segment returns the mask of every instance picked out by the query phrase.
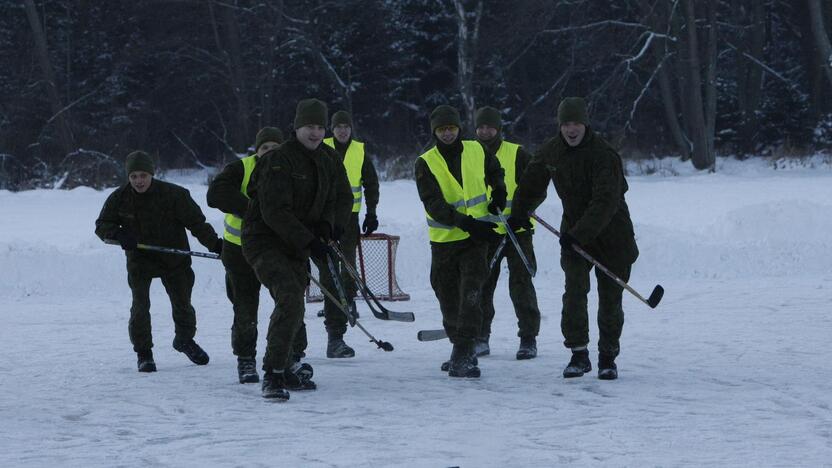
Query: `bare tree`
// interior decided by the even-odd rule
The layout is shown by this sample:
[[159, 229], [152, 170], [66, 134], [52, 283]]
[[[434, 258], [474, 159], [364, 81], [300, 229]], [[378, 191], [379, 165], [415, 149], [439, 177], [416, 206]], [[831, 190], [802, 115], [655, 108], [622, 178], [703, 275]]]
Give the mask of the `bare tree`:
[[54, 71], [49, 56], [46, 35], [43, 29], [42, 24], [33, 0], [25, 0], [25, 9], [32, 33], [33, 33], [38, 61], [44, 80], [48, 97], [53, 115], [46, 123], [54, 121], [56, 124], [60, 146], [64, 154], [70, 153], [73, 146], [73, 139], [65, 112], [65, 108], [60, 97]]
[[475, 122], [476, 102], [474, 92], [473, 79], [476, 71], [477, 47], [479, 39], [479, 27], [483, 9], [483, 0], [477, 2], [473, 12], [469, 13], [466, 9], [463, 0], [454, 0], [453, 3], [458, 26], [457, 43], [457, 75], [459, 91], [463, 104], [463, 109], [468, 125], [473, 127]]
[[695, 0], [684, 0], [688, 50], [687, 69], [689, 128], [693, 145], [692, 162], [697, 169], [714, 169], [715, 159], [713, 149], [713, 120], [715, 116], [715, 72], [716, 62], [715, 44], [716, 38], [715, 1], [706, 2], [708, 7], [708, 20], [707, 69], [705, 83], [706, 87], [704, 98], [701, 71], [698, 31], [696, 23]]
[[809, 17], [813, 36], [815, 41], [818, 59], [831, 86], [832, 84], [832, 45], [830, 45], [830, 40], [825, 27], [825, 16], [820, 0], [807, 0], [809, 11]]

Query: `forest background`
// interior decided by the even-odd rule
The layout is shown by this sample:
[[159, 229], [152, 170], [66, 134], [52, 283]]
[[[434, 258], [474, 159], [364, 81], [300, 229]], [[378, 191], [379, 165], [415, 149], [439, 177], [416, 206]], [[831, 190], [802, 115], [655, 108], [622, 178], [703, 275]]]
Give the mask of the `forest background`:
[[468, 137], [473, 135], [473, 115], [477, 107], [490, 104], [503, 112], [505, 137], [533, 149], [556, 131], [555, 110], [560, 98], [579, 94], [589, 101], [592, 125], [619, 148], [624, 159], [677, 156], [701, 170], [715, 170], [715, 157], [795, 157], [826, 152], [832, 142], [832, 0], [518, 0], [337, 0], [280, 1], [232, 0], [1, 0], [0, 15], [0, 189], [107, 187], [123, 182], [123, 157], [138, 148], [153, 154], [162, 170], [196, 167], [217, 168], [249, 151], [258, 128], [274, 125], [289, 133], [297, 100], [313, 96], [328, 102], [331, 112], [342, 109], [353, 112], [355, 137], [369, 142], [381, 174], [388, 179], [412, 176], [412, 162], [431, 142], [427, 116], [436, 105], [449, 103], [460, 109]]

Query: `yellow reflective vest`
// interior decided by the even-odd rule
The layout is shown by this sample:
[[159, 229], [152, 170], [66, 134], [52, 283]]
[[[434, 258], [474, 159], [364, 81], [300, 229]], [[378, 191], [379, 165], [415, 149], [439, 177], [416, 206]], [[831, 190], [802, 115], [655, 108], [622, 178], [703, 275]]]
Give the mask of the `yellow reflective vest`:
[[[506, 208], [502, 211], [506, 219], [511, 215], [513, 197], [518, 185], [517, 184], [516, 163], [517, 153], [520, 145], [511, 142], [503, 141], [495, 154], [501, 166], [504, 170], [504, 179], [507, 193]], [[498, 227], [494, 230], [500, 234], [506, 234], [506, 228], [504, 224], [498, 222]], [[522, 232], [526, 230], [523, 229], [517, 232]], [[533, 219], [532, 223], [533, 227], [535, 223]]]
[[[489, 220], [487, 188], [485, 182], [485, 153], [480, 143], [476, 141], [462, 141], [463, 149], [461, 156], [461, 172], [463, 181], [462, 185], [456, 180], [450, 171], [445, 160], [435, 147], [420, 156], [426, 163], [429, 169], [435, 178], [443, 194], [444, 200], [462, 214], [469, 215], [478, 220]], [[440, 243], [460, 241], [471, 237], [468, 233], [458, 227], [442, 224], [433, 219], [426, 210], [429, 237], [430, 241]]]
[[[242, 224], [242, 218], [230, 213], [225, 215], [224, 224], [224, 231], [223, 238], [228, 241], [239, 246], [242, 244], [241, 238]], [[251, 175], [256, 165], [257, 159], [257, 155], [252, 155], [241, 159], [244, 170], [244, 176], [242, 181], [240, 191], [248, 199], [247, 188]]]
[[[347, 173], [353, 196], [353, 203], [352, 212], [357, 214], [360, 210], [362, 201], [362, 182], [361, 173], [365, 156], [364, 147], [364, 143], [356, 140], [351, 140], [346, 152], [343, 163]], [[335, 149], [334, 137], [324, 139], [324, 143]]]

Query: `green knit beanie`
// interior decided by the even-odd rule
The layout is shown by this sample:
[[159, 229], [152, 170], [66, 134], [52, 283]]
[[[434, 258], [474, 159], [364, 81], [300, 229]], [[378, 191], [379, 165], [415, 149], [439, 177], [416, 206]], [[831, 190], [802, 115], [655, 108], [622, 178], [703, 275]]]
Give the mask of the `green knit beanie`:
[[267, 142], [274, 142], [280, 144], [283, 142], [284, 138], [282, 132], [278, 128], [272, 127], [264, 127], [258, 132], [256, 136], [255, 147], [255, 151], [259, 150], [261, 145]]
[[352, 127], [352, 120], [351, 115], [347, 112], [342, 110], [338, 111], [332, 115], [331, 124], [331, 128], [335, 128], [338, 124], [345, 124]]
[[452, 125], [461, 128], [461, 121], [459, 113], [456, 108], [446, 105], [440, 105], [434, 109], [430, 116], [431, 133], [434, 133], [437, 128]]
[[135, 151], [127, 155], [126, 162], [126, 170], [128, 177], [132, 172], [139, 171], [147, 172], [152, 175], [155, 173], [155, 166], [151, 157], [145, 151]]
[[477, 128], [484, 125], [497, 129], [498, 131], [501, 130], [501, 116], [498, 110], [492, 107], [487, 106], [481, 108], [476, 111], [475, 120], [475, 124]]
[[585, 125], [589, 125], [589, 121], [587, 113], [586, 103], [584, 99], [580, 97], [567, 97], [562, 100], [558, 107], [557, 116], [559, 126], [567, 122], [577, 122]]
[[296, 112], [294, 120], [294, 130], [308, 125], [318, 125], [326, 127], [328, 119], [328, 112], [327, 105], [323, 102], [314, 98], [310, 98], [299, 101], [296, 108]]

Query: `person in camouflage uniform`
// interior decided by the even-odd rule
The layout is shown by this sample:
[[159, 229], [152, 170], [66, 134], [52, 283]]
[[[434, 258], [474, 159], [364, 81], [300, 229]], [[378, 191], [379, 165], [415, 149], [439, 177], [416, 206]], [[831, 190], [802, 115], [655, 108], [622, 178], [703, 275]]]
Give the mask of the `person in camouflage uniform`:
[[[338, 241], [341, 250], [354, 268], [356, 263], [356, 249], [360, 238], [359, 215], [363, 197], [366, 202], [366, 212], [362, 226], [365, 235], [373, 233], [378, 227], [376, 209], [379, 199], [379, 182], [373, 162], [367, 155], [367, 146], [365, 142], [353, 139], [352, 130], [352, 117], [347, 111], [339, 111], [332, 115], [331, 128], [334, 137], [324, 138], [324, 143], [335, 150], [349, 180], [353, 197], [350, 217], [345, 226], [335, 226], [334, 238]], [[325, 322], [328, 338], [326, 354], [328, 358], [353, 358], [356, 352], [344, 342], [343, 337], [347, 327], [347, 318], [329, 299], [325, 297], [324, 310]], [[340, 279], [351, 302], [350, 306], [355, 310], [354, 298], [356, 294], [356, 285], [344, 267], [339, 264], [335, 267], [339, 269]], [[334, 281], [326, 264], [318, 264], [322, 285], [335, 292]]]
[[[274, 127], [264, 127], [256, 134], [254, 154], [228, 164], [210, 183], [207, 193], [207, 202], [210, 207], [219, 209], [225, 213], [222, 257], [222, 261], [226, 271], [226, 293], [232, 305], [234, 314], [231, 332], [232, 351], [238, 360], [237, 370], [239, 383], [256, 383], [260, 381], [256, 368], [256, 350], [259, 300], [261, 285], [253, 270], [244, 257], [242, 251], [242, 219], [247, 209], [249, 201], [247, 189], [258, 160], [265, 154], [279, 146], [284, 139], [281, 131]], [[297, 361], [305, 355], [306, 339], [305, 326], [302, 324], [295, 340], [295, 360]]]
[[[509, 225], [513, 228], [530, 227], [528, 214], [545, 199], [548, 184], [551, 179], [564, 207], [561, 223], [561, 266], [565, 274], [561, 327], [565, 346], [572, 350], [572, 358], [562, 374], [567, 378], [578, 377], [591, 370], [587, 346], [589, 342], [587, 300], [590, 284], [589, 274], [593, 265], [574, 251], [573, 246], [579, 246], [625, 282], [629, 279], [631, 268], [638, 256], [633, 227], [625, 197], [628, 188], [619, 154], [590, 127], [585, 102], [582, 98], [570, 97], [563, 99], [558, 108], [559, 134], [545, 142], [535, 155], [521, 178], [514, 200], [514, 209]], [[596, 268], [595, 273], [599, 298], [598, 313], [599, 340], [598, 377], [605, 380], [617, 379], [618, 375], [615, 359], [619, 353], [624, 317], [622, 306], [622, 287]]]
[[[509, 292], [518, 322], [518, 336], [521, 342], [515, 357], [519, 360], [536, 358], [537, 353], [536, 339], [540, 326], [540, 315], [535, 288], [531, 277], [513, 244], [508, 240], [502, 252], [502, 257], [506, 257], [509, 271]], [[521, 146], [504, 140], [501, 135], [501, 114], [496, 108], [486, 106], [477, 110], [475, 118], [477, 139], [485, 147], [487, 152], [495, 155], [505, 171], [504, 179], [507, 192], [507, 205], [503, 213], [506, 217], [510, 216], [512, 209], [512, 202], [517, 183], [532, 157]], [[490, 355], [489, 339], [492, 323], [495, 313], [493, 298], [500, 273], [500, 260], [491, 271], [482, 289], [483, 323], [475, 345], [475, 351], [478, 356]], [[530, 229], [516, 233], [517, 240], [531, 266], [536, 268], [532, 237], [534, 230]], [[491, 259], [496, 252], [501, 240], [490, 241], [487, 258]], [[499, 224], [496, 232], [506, 236], [505, 227]]]
[[309, 258], [323, 259], [330, 252], [327, 243], [331, 240], [333, 226], [346, 224], [352, 205], [352, 197], [345, 172], [338, 162], [333, 150], [322, 143], [328, 118], [326, 104], [316, 99], [306, 99], [298, 102], [294, 123], [295, 133], [286, 143], [264, 155], [255, 168], [248, 189], [251, 202], [243, 220], [242, 239], [243, 254], [255, 272], [260, 282], [267, 287], [275, 302], [269, 325], [266, 350], [263, 360], [262, 397], [283, 400], [289, 399], [288, 385], [301, 389], [314, 389], [316, 385], [310, 380], [312, 370], [308, 363], [295, 367], [290, 360], [295, 339], [303, 321], [304, 309], [304, 292], [308, 282]]
[[143, 372], [155, 372], [156, 367], [152, 352], [152, 341], [149, 291], [152, 278], [160, 278], [170, 299], [175, 327], [174, 349], [184, 353], [195, 364], [206, 365], [210, 358], [193, 339], [196, 332], [196, 317], [191, 302], [194, 274], [189, 256], [138, 249], [138, 243], [185, 250], [190, 250], [185, 228], [189, 230], [210, 252], [221, 253], [222, 242], [186, 189], [177, 185], [152, 178], [156, 170], [148, 153], [137, 151], [127, 155], [126, 166], [129, 182], [112, 192], [107, 199], [95, 223], [97, 236], [105, 241], [117, 241], [126, 252], [128, 280], [132, 293], [132, 303], [128, 328], [130, 339], [138, 358], [138, 371]]
[[[460, 139], [461, 125], [458, 110], [442, 104], [431, 113], [430, 124], [436, 145], [415, 161], [415, 173], [418, 192], [425, 209], [431, 246], [431, 283], [440, 305], [445, 330], [453, 346], [450, 360], [441, 366], [453, 377], [480, 377], [473, 346], [482, 326], [481, 288], [488, 275], [487, 256], [489, 242], [498, 237], [494, 229], [498, 226], [489, 220], [492, 214], [504, 210], [506, 202], [506, 192], [503, 180], [503, 170], [495, 156], [486, 152], [480, 143]], [[487, 193], [490, 186], [491, 194], [490, 200]]]

